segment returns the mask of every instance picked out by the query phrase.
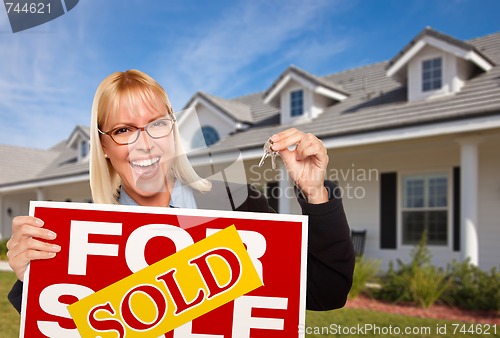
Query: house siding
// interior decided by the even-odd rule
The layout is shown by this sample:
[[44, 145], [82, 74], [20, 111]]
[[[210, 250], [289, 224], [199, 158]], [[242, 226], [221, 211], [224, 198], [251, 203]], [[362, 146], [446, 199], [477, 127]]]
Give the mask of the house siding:
[[185, 149], [187, 151], [191, 150], [193, 139], [202, 126], [211, 126], [216, 130], [220, 138], [223, 138], [235, 130], [235, 124], [230, 122], [228, 118], [221, 117], [221, 113], [215, 111], [203, 105], [199, 104], [196, 107], [196, 114], [193, 110], [190, 113], [182, 123], [180, 127], [182, 141]]
[[[463, 81], [459, 78], [457, 68], [457, 59], [456, 57], [434, 47], [430, 46], [425, 46], [409, 63], [409, 75], [408, 79], [409, 101], [415, 101], [439, 97], [456, 92], [463, 86]], [[433, 59], [436, 58], [442, 58], [442, 88], [440, 89], [427, 92], [422, 92], [422, 62], [429, 59]]]
[[[402, 245], [401, 228], [401, 222], [402, 178], [406, 175], [439, 172], [448, 174], [449, 207], [448, 212], [448, 245], [443, 247], [429, 246], [433, 256], [433, 261], [436, 265], [445, 267], [447, 263], [460, 258], [459, 252], [453, 251], [453, 188], [453, 168], [457, 166], [460, 161], [460, 152], [459, 145], [451, 135], [410, 141], [385, 143], [381, 144], [346, 149], [330, 150], [329, 155], [338, 171], [344, 172], [347, 179], [340, 182], [340, 186], [345, 187], [351, 186], [351, 196], [344, 196], [344, 205], [351, 228], [358, 230], [367, 229], [365, 256], [382, 261], [382, 268], [387, 268], [389, 261], [399, 258], [407, 262], [413, 246]], [[396, 249], [383, 249], [379, 246], [381, 242], [380, 233], [380, 207], [381, 203], [380, 174], [391, 172], [397, 173], [397, 242]], [[359, 172], [367, 172], [375, 170], [379, 173], [378, 177], [372, 174], [370, 180], [363, 180], [361, 175], [353, 180], [351, 173], [354, 168]], [[357, 187], [358, 191], [357, 197], [354, 193]], [[363, 189], [365, 195], [360, 195]]]

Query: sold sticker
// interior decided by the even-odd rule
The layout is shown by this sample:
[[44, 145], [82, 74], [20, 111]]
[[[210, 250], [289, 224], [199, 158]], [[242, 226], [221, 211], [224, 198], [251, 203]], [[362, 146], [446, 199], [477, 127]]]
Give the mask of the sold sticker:
[[70, 305], [68, 309], [82, 337], [118, 337], [144, 337], [157, 337], [249, 292], [261, 286], [262, 282], [234, 225], [210, 236], [138, 272]]

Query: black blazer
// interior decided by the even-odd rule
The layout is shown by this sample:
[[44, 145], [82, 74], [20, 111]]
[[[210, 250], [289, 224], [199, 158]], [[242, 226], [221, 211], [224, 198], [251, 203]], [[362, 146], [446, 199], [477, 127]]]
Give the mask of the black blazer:
[[[340, 196], [336, 192], [336, 187], [331, 181], [324, 181], [329, 194], [329, 201], [322, 204], [309, 204], [296, 189], [297, 198], [302, 210], [302, 215], [309, 215], [307, 278], [307, 285], [306, 308], [310, 310], [330, 310], [344, 306], [348, 293], [351, 288], [355, 257], [350, 236], [350, 232]], [[275, 212], [269, 205], [266, 197], [252, 185], [234, 184], [216, 181], [212, 183], [212, 191], [205, 193], [195, 192], [197, 207], [201, 209], [226, 210], [261, 212]], [[22, 288], [22, 282], [18, 280], [14, 285], [9, 294], [8, 299], [18, 312], [21, 312]]]

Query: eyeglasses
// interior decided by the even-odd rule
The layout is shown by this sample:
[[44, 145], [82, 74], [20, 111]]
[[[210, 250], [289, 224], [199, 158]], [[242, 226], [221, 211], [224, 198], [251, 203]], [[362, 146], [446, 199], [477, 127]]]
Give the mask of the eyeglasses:
[[122, 126], [118, 127], [106, 132], [101, 131], [98, 127], [98, 132], [101, 134], [110, 136], [115, 143], [119, 145], [128, 145], [133, 143], [137, 141], [140, 135], [140, 131], [145, 131], [151, 138], [155, 139], [159, 139], [168, 136], [172, 132], [174, 124], [176, 120], [172, 118], [161, 118], [151, 122], [143, 127], [126, 126]]

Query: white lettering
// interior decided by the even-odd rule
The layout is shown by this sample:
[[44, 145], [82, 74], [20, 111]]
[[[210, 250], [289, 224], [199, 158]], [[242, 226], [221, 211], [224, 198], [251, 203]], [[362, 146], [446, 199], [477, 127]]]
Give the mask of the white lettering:
[[[59, 303], [59, 297], [65, 295], [75, 296], [76, 298], [81, 299], [93, 293], [93, 290], [85, 286], [74, 284], [52, 284], [41, 291], [39, 298], [39, 302], [41, 309], [47, 313], [64, 318], [72, 319], [67, 309], [68, 304]], [[77, 329], [68, 329], [62, 328], [56, 321], [38, 321], [38, 327], [41, 333], [48, 337], [56, 337], [79, 338], [80, 336]]]
[[279, 309], [283, 310], [287, 309], [288, 302], [288, 298], [274, 297], [246, 296], [238, 297], [234, 302], [234, 310], [233, 319], [232, 338], [246, 338], [250, 337], [250, 328], [277, 330], [284, 330], [284, 319], [272, 318], [252, 317], [252, 308], [258, 308]]
[[165, 224], [150, 224], [138, 228], [132, 232], [127, 241], [125, 252], [125, 257], [128, 267], [134, 273], [148, 266], [145, 257], [145, 248], [149, 240], [155, 237], [165, 237], [171, 239], [175, 246], [177, 252], [184, 248], [188, 247], [190, 245], [194, 244], [193, 240], [190, 234], [183, 229], [176, 226]]
[[[263, 267], [261, 262], [259, 259], [263, 256], [266, 251], [266, 239], [261, 233], [253, 231], [245, 230], [237, 230], [237, 231], [241, 238], [242, 242], [246, 245], [247, 251], [256, 270], [261, 280], [265, 284], [263, 276]], [[206, 228], [206, 235], [207, 237], [221, 230], [221, 229]]]
[[118, 245], [114, 244], [96, 243], [89, 243], [89, 234], [112, 235], [122, 235], [122, 224], [120, 223], [97, 222], [83, 221], [71, 221], [71, 225], [69, 249], [69, 253], [68, 274], [77, 275], [86, 275], [87, 263], [87, 256], [90, 255], [113, 256], [118, 256]]

